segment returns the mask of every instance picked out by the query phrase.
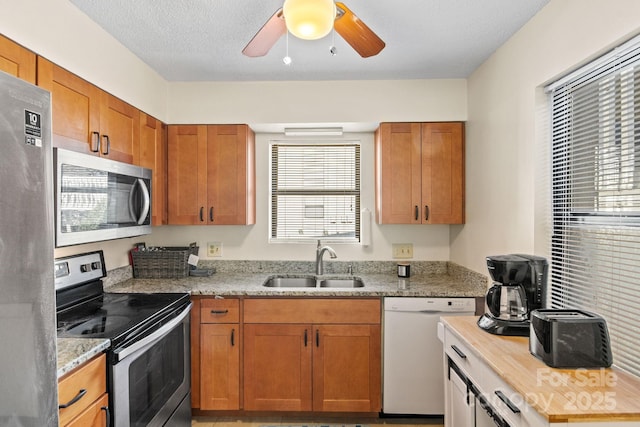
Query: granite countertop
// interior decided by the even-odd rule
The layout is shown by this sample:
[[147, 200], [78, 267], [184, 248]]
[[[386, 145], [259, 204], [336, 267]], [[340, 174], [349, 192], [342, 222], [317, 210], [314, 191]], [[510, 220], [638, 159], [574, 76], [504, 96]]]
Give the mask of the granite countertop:
[[87, 361], [93, 357], [109, 348], [110, 344], [110, 340], [106, 339], [74, 338], [57, 338], [57, 375], [59, 379], [66, 374]]
[[[229, 261], [208, 266], [218, 271], [210, 277], [191, 277], [175, 279], [130, 279], [108, 286], [106, 292], [136, 292], [141, 293], [164, 292], [186, 292], [192, 295], [243, 296], [296, 296], [341, 297], [345, 296], [366, 297], [398, 296], [403, 297], [483, 297], [486, 293], [487, 278], [479, 274], [447, 262], [421, 262], [412, 263], [412, 276], [408, 279], [399, 279], [395, 273], [395, 262], [380, 262], [369, 265], [365, 263], [336, 263], [325, 268], [326, 274], [319, 276], [307, 273], [314, 270], [313, 263], [239, 262], [232, 266]], [[359, 277], [366, 285], [361, 288], [274, 288], [262, 286], [268, 279], [276, 275], [288, 277], [344, 278]], [[340, 271], [347, 271], [347, 264], [353, 267], [354, 274], [341, 274]]]

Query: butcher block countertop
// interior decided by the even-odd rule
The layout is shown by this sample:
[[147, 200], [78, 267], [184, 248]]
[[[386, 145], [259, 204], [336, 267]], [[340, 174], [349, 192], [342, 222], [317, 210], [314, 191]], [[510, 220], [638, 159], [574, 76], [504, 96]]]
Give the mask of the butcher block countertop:
[[556, 369], [550, 367], [529, 353], [529, 337], [513, 337], [492, 335], [480, 329], [476, 323], [477, 317], [443, 317], [442, 321], [446, 327], [466, 343], [472, 352], [480, 358], [533, 407], [551, 423], [566, 422], [587, 422], [640, 421], [640, 379], [615, 368], [591, 369]]

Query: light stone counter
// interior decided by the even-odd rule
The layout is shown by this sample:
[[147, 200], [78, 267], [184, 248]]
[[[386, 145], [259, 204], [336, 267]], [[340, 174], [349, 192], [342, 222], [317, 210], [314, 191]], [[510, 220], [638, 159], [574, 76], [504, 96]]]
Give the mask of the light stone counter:
[[[130, 279], [108, 286], [105, 290], [109, 292], [135, 292], [142, 293], [165, 292], [186, 292], [192, 295], [223, 296], [293, 296], [342, 297], [346, 296], [369, 297], [399, 296], [404, 297], [484, 297], [487, 287], [486, 277], [451, 263], [443, 262], [412, 262], [412, 276], [408, 279], [399, 279], [395, 273], [395, 262], [381, 262], [325, 263], [326, 274], [319, 276], [305, 272], [314, 271], [313, 263], [303, 262], [259, 262], [227, 261], [198, 266], [202, 268], [215, 268], [217, 272], [210, 277], [190, 277], [178, 279]], [[262, 286], [267, 280], [275, 275], [290, 277], [313, 276], [319, 278], [360, 278], [366, 285], [361, 288], [274, 288]], [[350, 264], [353, 269], [353, 274], [339, 274], [347, 271]]]
[[110, 340], [106, 339], [72, 338], [57, 338], [57, 376], [60, 378], [67, 373], [109, 348], [110, 344]]

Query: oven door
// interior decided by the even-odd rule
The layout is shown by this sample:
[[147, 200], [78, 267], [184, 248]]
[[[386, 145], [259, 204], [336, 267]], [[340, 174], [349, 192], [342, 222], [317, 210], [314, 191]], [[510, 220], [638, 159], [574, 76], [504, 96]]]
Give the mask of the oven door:
[[114, 350], [110, 370], [110, 396], [113, 421], [112, 425], [120, 427], [165, 426], [186, 427], [191, 425], [190, 398], [190, 314], [191, 303], [185, 308], [181, 309], [174, 317], [152, 333], [128, 346]]

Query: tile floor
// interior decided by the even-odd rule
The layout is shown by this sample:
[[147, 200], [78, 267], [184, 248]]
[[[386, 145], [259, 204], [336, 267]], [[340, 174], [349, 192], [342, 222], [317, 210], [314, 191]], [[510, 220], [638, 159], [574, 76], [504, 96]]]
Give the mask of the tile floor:
[[442, 418], [369, 418], [362, 419], [354, 418], [334, 418], [320, 419], [316, 418], [278, 417], [237, 418], [231, 417], [210, 417], [198, 416], [193, 418], [192, 427], [250, 427], [273, 426], [285, 426], [304, 425], [312, 427], [331, 424], [345, 425], [362, 424], [371, 427], [414, 427], [418, 426], [443, 427], [443, 423]]

